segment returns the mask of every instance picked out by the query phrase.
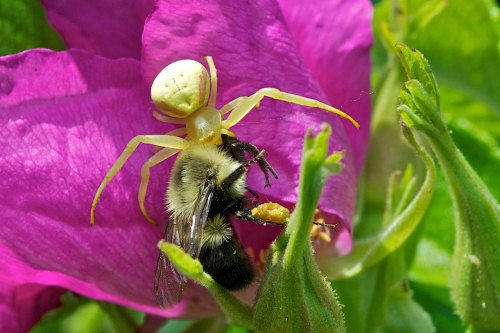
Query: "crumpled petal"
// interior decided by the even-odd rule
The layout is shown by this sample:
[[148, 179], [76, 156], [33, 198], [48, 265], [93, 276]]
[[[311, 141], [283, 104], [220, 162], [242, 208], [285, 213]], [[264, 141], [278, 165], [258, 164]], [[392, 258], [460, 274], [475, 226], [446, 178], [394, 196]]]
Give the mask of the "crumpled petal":
[[[12, 280], [0, 276], [0, 282], [2, 286], [0, 290], [0, 298], [3, 302], [0, 302], [0, 332], [26, 332], [30, 330], [37, 321], [49, 310], [60, 305], [60, 297], [66, 290], [59, 287], [48, 286], [29, 283], [23, 285], [11, 286]], [[13, 320], [14, 317], [18, 320]]]
[[52, 0], [40, 0], [47, 11], [47, 17], [52, 26], [58, 31], [69, 48], [77, 48], [89, 51], [96, 54], [112, 58], [130, 57], [139, 59], [141, 50], [141, 37], [145, 19], [154, 8], [154, 0], [72, 0], [68, 1]]
[[[218, 70], [218, 107], [238, 97], [252, 94], [262, 87], [274, 87], [284, 91], [328, 102], [326, 96], [302, 59], [295, 42], [287, 27], [278, 4], [271, 0], [248, 2], [191, 1], [187, 2], [157, 1], [158, 8], [146, 22], [143, 38], [142, 68], [145, 81], [150, 84], [161, 69], [173, 61], [186, 58], [202, 61], [199, 56], [211, 55]], [[334, 235], [336, 239], [334, 252], [344, 254], [351, 250], [351, 220], [354, 209], [357, 175], [360, 171], [355, 166], [354, 153], [348, 138], [358, 135], [365, 137], [358, 142], [366, 142], [369, 118], [369, 103], [367, 99], [356, 108], [354, 115], [366, 128], [361, 132], [348, 123], [344, 126], [339, 117], [319, 109], [312, 109], [264, 98], [258, 110], [250, 112], [242, 121], [233, 128], [240, 140], [251, 142], [268, 153], [267, 159], [281, 178], [276, 181], [271, 180], [271, 189], [264, 189], [263, 177], [257, 167], [250, 170], [248, 180], [249, 187], [258, 192], [262, 201], [277, 201], [289, 207], [296, 202], [303, 138], [308, 127], [317, 132], [321, 123], [325, 121], [331, 124], [333, 131], [330, 146], [332, 150], [347, 150], [343, 161], [345, 168], [341, 174], [333, 177], [326, 183], [319, 208], [325, 213], [325, 221], [339, 224], [339, 232]], [[355, 95], [363, 95], [359, 84], [349, 89], [345, 82], [355, 81], [361, 76], [364, 84], [369, 80], [368, 46], [372, 37], [368, 34], [365, 43], [360, 46], [358, 52], [364, 55], [362, 70], [354, 67], [358, 64], [353, 63], [343, 71], [344, 81], [331, 84], [328, 89], [330, 96], [341, 95], [348, 99]], [[245, 246], [252, 247], [257, 253], [268, 245], [279, 232], [279, 228], [259, 227], [245, 223], [237, 225]], [[340, 35], [349, 34], [357, 23], [369, 27], [371, 23], [365, 19], [359, 20], [351, 15], [344, 15], [354, 21], [338, 27], [335, 33]], [[343, 39], [337, 39], [340, 43], [329, 45], [328, 49], [317, 49], [322, 54], [327, 54], [310, 60], [329, 58], [332, 62], [336, 47], [342, 53], [346, 43]], [[316, 10], [335, 10], [331, 15], [345, 17], [339, 9], [350, 11], [348, 6], [331, 7], [323, 4], [325, 8], [312, 7]], [[318, 44], [322, 42], [332, 33], [320, 29], [316, 35]], [[364, 159], [361, 155], [355, 160], [358, 164]], [[355, 52], [354, 42], [348, 52]], [[361, 148], [355, 152], [365, 154]], [[333, 106], [341, 106], [332, 101]]]

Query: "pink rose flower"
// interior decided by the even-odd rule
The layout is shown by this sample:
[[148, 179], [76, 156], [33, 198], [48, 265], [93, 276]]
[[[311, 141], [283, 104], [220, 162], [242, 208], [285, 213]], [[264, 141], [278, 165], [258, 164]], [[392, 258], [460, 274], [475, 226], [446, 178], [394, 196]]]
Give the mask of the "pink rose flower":
[[[303, 139], [307, 127], [317, 132], [321, 123], [326, 121], [333, 127], [330, 150], [346, 150], [343, 172], [327, 180], [319, 206], [327, 222], [338, 224], [338, 231], [319, 255], [345, 254], [350, 251], [357, 178], [363, 165], [369, 137], [370, 104], [369, 87], [372, 6], [368, 0], [338, 1], [320, 1], [311, 6], [306, 1], [264, 0], [249, 2], [183, 1], [123, 1], [122, 6], [113, 1], [67, 1], [43, 0], [50, 21], [71, 49], [61, 52], [38, 49], [0, 58], [0, 125], [2, 129], [0, 159], [1, 216], [0, 235], [0, 331], [28, 331], [45, 311], [57, 305], [58, 296], [66, 289], [93, 298], [113, 302], [159, 316], [199, 318], [221, 313], [208, 293], [196, 286], [186, 292], [183, 302], [169, 311], [157, 306], [153, 291], [153, 280], [158, 252], [156, 245], [161, 238], [168, 217], [165, 213], [164, 198], [169, 174], [175, 157], [153, 168], [145, 206], [153, 218], [161, 222], [159, 228], [147, 223], [138, 206], [137, 197], [141, 166], [151, 155], [151, 147], [141, 146], [103, 192], [96, 211], [96, 224], [92, 229], [89, 224], [90, 207], [97, 187], [128, 141], [137, 134], [163, 134], [176, 127], [155, 120], [151, 115], [150, 84], [160, 70], [172, 61], [188, 58], [204, 62], [199, 56], [212, 55], [218, 70], [218, 107], [239, 96], [248, 95], [266, 86], [320, 100], [346, 112], [361, 124], [359, 131], [351, 123], [325, 111], [267, 99], [232, 129], [241, 141], [247, 141], [268, 152], [267, 159], [281, 179], [271, 181], [272, 188], [264, 190], [264, 179], [258, 168], [250, 168], [247, 185], [259, 193], [262, 201], [276, 201], [292, 207], [296, 199]], [[280, 227], [264, 227], [239, 221], [236, 227], [243, 244], [257, 253], [268, 245], [280, 231]]]

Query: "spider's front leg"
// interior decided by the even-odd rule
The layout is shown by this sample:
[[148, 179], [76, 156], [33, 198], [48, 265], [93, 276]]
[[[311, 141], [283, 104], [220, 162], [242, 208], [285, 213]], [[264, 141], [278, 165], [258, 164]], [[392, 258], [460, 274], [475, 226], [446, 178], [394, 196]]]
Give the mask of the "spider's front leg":
[[224, 122], [224, 126], [226, 129], [231, 127], [238, 123], [245, 116], [250, 112], [252, 108], [256, 107], [264, 97], [269, 97], [278, 100], [286, 101], [287, 102], [310, 107], [317, 107], [336, 114], [349, 120], [359, 129], [359, 125], [355, 120], [345, 113], [333, 107], [319, 101], [305, 97], [280, 91], [280, 90], [273, 88], [262, 88], [252, 95], [247, 97], [243, 97], [234, 108], [228, 117]]
[[90, 215], [90, 222], [92, 226], [94, 223], [94, 212], [98, 201], [105, 187], [114, 177], [137, 148], [140, 143], [152, 144], [166, 148], [183, 149], [186, 144], [185, 140], [179, 137], [164, 135], [139, 135], [130, 140], [122, 153], [115, 162], [101, 183], [95, 195], [92, 205]]

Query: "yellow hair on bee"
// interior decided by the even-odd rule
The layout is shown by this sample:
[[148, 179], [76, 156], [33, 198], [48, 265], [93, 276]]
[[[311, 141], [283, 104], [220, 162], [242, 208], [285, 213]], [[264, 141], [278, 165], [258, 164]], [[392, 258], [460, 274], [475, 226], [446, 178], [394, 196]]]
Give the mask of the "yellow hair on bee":
[[222, 215], [217, 215], [212, 219], [208, 219], [204, 229], [203, 238], [203, 242], [204, 246], [207, 246], [212, 248], [220, 246], [224, 241], [228, 241], [232, 236], [232, 231], [225, 219]]
[[[168, 211], [174, 216], [184, 216], [188, 217], [194, 211], [210, 174], [214, 174], [216, 178], [216, 184], [219, 185], [234, 171], [242, 165], [230, 157], [219, 149], [216, 145], [207, 143], [193, 143], [186, 147], [179, 155], [173, 167], [166, 195], [166, 199]], [[246, 173], [243, 173], [229, 188], [229, 196], [236, 198], [242, 196], [246, 190]]]

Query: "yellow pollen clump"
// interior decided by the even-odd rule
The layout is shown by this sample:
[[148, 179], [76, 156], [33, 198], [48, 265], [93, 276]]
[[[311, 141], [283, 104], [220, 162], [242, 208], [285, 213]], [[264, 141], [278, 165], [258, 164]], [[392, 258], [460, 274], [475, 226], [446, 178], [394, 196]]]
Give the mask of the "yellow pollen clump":
[[264, 203], [256, 207], [251, 211], [252, 215], [258, 218], [276, 223], [284, 224], [287, 222], [290, 215], [290, 211], [286, 208], [282, 206], [277, 203], [270, 202], [268, 203]]

